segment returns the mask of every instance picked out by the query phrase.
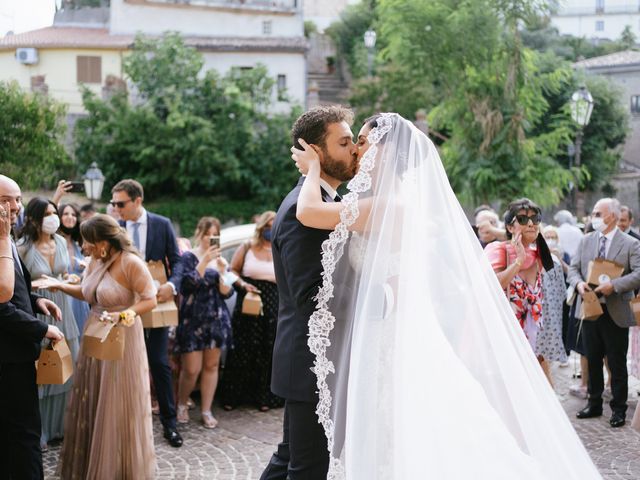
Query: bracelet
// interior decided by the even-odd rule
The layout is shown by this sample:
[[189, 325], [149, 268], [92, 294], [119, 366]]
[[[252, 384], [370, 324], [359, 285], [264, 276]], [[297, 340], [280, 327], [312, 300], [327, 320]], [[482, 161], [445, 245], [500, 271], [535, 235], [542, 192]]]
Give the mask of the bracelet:
[[14, 256], [6, 255], [0, 255], [0, 258], [12, 259], [10, 260], [15, 261], [13, 257]]

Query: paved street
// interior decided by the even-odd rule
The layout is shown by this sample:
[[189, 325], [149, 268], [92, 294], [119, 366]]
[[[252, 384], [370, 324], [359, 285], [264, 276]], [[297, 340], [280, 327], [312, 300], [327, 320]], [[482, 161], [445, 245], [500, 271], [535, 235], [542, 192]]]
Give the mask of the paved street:
[[[186, 443], [180, 450], [169, 447], [162, 437], [159, 421], [154, 418], [155, 436], [158, 458], [158, 478], [163, 479], [251, 480], [257, 479], [281, 436], [282, 409], [263, 413], [253, 409], [239, 409], [229, 413], [217, 408], [215, 412], [220, 426], [211, 432], [200, 426], [198, 409], [191, 411], [192, 424], [181, 429]], [[608, 426], [609, 409], [605, 406], [605, 415], [599, 418], [579, 421], [575, 418], [575, 413], [585, 402], [567, 394], [568, 386], [572, 383], [573, 363], [569, 367], [553, 369], [559, 398], [603, 476], [607, 480], [630, 480], [640, 478], [640, 436], [628, 426], [615, 430]], [[45, 455], [46, 478], [55, 479], [54, 473], [60, 447], [55, 443]], [[640, 387], [640, 382], [630, 379], [630, 407], [628, 418], [632, 417], [638, 399], [637, 391]]]

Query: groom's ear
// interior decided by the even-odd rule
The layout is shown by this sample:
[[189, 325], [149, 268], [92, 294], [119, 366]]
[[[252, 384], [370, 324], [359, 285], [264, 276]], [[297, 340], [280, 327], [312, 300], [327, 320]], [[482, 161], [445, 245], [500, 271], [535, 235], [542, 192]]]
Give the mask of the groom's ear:
[[323, 160], [323, 154], [322, 149], [318, 146], [314, 144], [309, 144], [311, 148], [315, 149], [314, 150], [318, 155], [321, 161]]

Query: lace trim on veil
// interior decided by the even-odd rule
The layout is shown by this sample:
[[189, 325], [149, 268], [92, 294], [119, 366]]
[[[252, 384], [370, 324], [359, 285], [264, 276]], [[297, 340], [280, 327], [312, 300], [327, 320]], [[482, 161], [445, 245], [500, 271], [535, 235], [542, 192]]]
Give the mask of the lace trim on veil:
[[332, 456], [334, 441], [334, 423], [330, 416], [332, 401], [332, 395], [326, 380], [328, 375], [335, 372], [334, 364], [326, 357], [326, 350], [330, 345], [329, 335], [334, 326], [335, 318], [327, 305], [333, 296], [334, 287], [332, 277], [338, 262], [342, 256], [345, 244], [349, 236], [348, 228], [355, 222], [359, 215], [358, 201], [360, 193], [366, 192], [371, 188], [372, 180], [370, 173], [374, 167], [379, 142], [391, 129], [395, 114], [383, 113], [377, 120], [378, 126], [372, 129], [367, 138], [370, 146], [361, 160], [359, 171], [348, 184], [349, 193], [344, 196], [342, 202], [343, 208], [340, 214], [340, 222], [322, 245], [322, 284], [316, 297], [317, 305], [308, 322], [309, 332], [308, 346], [315, 357], [313, 370], [316, 375], [319, 398], [316, 413], [324, 429], [330, 454], [330, 461], [327, 480], [339, 480], [345, 478], [344, 466], [340, 459]]

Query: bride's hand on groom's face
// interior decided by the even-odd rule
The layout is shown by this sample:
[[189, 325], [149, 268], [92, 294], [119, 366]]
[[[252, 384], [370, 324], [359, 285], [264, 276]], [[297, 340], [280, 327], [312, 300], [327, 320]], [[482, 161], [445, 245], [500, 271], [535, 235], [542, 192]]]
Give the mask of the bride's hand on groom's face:
[[320, 160], [318, 152], [319, 148], [315, 145], [310, 145], [302, 139], [298, 139], [299, 144], [303, 147], [303, 151], [295, 147], [290, 148], [292, 153], [291, 157], [294, 161], [299, 171], [302, 175], [306, 175], [312, 167], [316, 166], [319, 168], [320, 164]]

